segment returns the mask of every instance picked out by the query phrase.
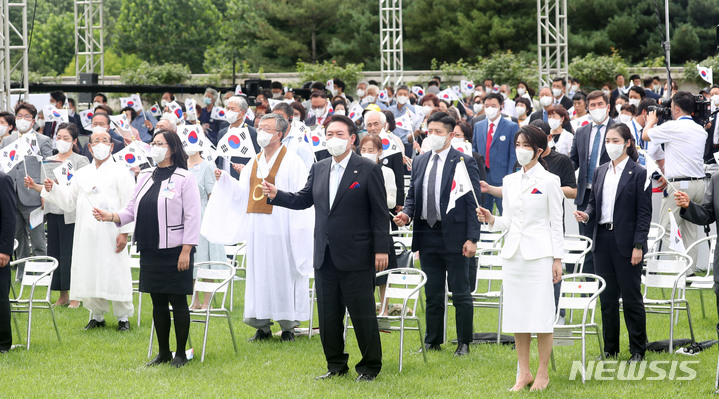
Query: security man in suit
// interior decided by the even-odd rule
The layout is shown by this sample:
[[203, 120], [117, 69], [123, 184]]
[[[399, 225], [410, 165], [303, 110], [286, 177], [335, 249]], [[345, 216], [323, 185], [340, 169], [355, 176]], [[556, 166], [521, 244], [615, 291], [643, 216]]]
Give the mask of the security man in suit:
[[0, 354], [5, 353], [10, 349], [12, 344], [11, 323], [11, 319], [9, 299], [9, 294], [11, 282], [11, 273], [9, 265], [13, 252], [16, 220], [16, 198], [14, 192], [13, 181], [11, 177], [0, 171]]
[[468, 353], [472, 335], [473, 308], [469, 278], [470, 260], [476, 254], [476, 243], [480, 235], [480, 225], [474, 210], [478, 205], [472, 195], [467, 194], [457, 199], [453, 208], [448, 211], [450, 192], [453, 187], [455, 169], [463, 157], [474, 191], [480, 193], [479, 171], [474, 159], [452, 148], [451, 142], [456, 121], [447, 113], [437, 111], [428, 118], [428, 139], [432, 150], [415, 158], [404, 210], [393, 219], [401, 227], [414, 219], [412, 249], [420, 251], [421, 267], [428, 277], [425, 289], [427, 301], [425, 350], [440, 350], [443, 339], [445, 286], [446, 280], [452, 293], [453, 303], [456, 309], [457, 347], [455, 355], [460, 356]]
[[348, 355], [344, 350], [344, 309], [348, 309], [363, 358], [355, 367], [359, 374], [357, 381], [373, 381], [381, 369], [381, 346], [375, 310], [375, 273], [386, 269], [392, 240], [389, 234], [389, 214], [386, 208], [386, 194], [381, 166], [353, 152], [352, 145], [356, 137], [356, 125], [347, 116], [333, 115], [326, 129], [327, 147], [332, 156], [313, 164], [305, 187], [297, 193], [279, 192], [274, 185], [263, 181], [263, 191], [271, 204], [292, 209], [305, 209], [315, 205], [314, 267], [316, 274], [320, 335], [329, 371], [316, 379], [327, 379], [348, 373]]
[[[579, 174], [577, 180], [577, 195], [575, 199], [575, 203], [578, 210], [583, 211], [587, 208], [590, 197], [594, 172], [598, 167], [610, 160], [605, 148], [604, 139], [607, 129], [615, 123], [609, 117], [609, 98], [601, 90], [595, 90], [586, 97], [592, 122], [577, 129], [570, 154], [570, 158], [574, 164], [575, 169], [579, 169]], [[579, 225], [579, 231], [581, 235], [591, 238], [594, 230], [594, 220], [588, 223]], [[590, 252], [585, 259], [584, 272], [589, 273], [594, 273], [594, 267], [593, 258]]]

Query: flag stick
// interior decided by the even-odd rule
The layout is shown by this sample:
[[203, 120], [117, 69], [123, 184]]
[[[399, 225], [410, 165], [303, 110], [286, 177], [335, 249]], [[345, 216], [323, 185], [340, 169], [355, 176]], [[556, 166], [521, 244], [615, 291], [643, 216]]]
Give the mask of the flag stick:
[[[474, 188], [472, 184], [470, 184], [470, 188], [478, 208], [480, 205], [480, 203], [478, 201]], [[464, 163], [464, 157], [460, 157], [460, 161]]]
[[563, 197], [570, 206], [575, 212], [579, 210], [575, 206], [570, 199], [565, 196]]
[[[666, 180], [668, 186], [672, 188], [675, 192], [679, 191], [669, 180], [663, 173], [657, 164], [656, 172], [662, 177]], [[655, 163], [657, 162], [646, 153], [647, 152], [639, 147], [638, 146], [637, 152], [641, 155]]]
[[[28, 174], [27, 168], [26, 161], [24, 158], [23, 161], [22, 160], [24, 167], [25, 173], [25, 177], [26, 177], [30, 176]], [[27, 187], [25, 188], [28, 190], [31, 188]], [[42, 169], [42, 165], [40, 165], [41, 167]]]

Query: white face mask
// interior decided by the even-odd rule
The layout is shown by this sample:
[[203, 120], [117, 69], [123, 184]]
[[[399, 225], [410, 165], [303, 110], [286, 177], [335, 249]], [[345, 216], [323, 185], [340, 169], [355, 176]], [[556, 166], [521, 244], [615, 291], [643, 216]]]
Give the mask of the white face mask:
[[369, 95], [365, 97], [365, 100], [369, 103], [374, 103], [376, 99], [376, 97], [371, 95]]
[[362, 153], [361, 155], [366, 158], [376, 163], [379, 154], [366, 153]]
[[606, 96], [610, 96], [611, 93], [610, 90], [602, 90], [602, 91]]
[[41, 128], [44, 127], [45, 123], [44, 119], [37, 119], [37, 125], [41, 127]]
[[93, 157], [99, 161], [103, 161], [109, 157], [111, 149], [110, 145], [103, 143], [97, 143], [92, 146]]
[[528, 164], [533, 160], [534, 156], [534, 152], [531, 150], [526, 149], [517, 147], [515, 149], [517, 161], [521, 166], [524, 166]]
[[8, 128], [8, 126], [4, 125], [0, 125], [0, 136], [3, 135], [7, 132]]
[[165, 160], [168, 150], [168, 148], [166, 148], [158, 146], [152, 146], [151, 149], [151, 156], [155, 164], [159, 164], [161, 162]]
[[508, 94], [506, 92], [502, 92], [500, 93], [504, 100], [506, 100], [508, 98]]
[[409, 99], [409, 97], [405, 96], [397, 96], [396, 99], [398, 104], [399, 104], [403, 105], [408, 103]]
[[590, 115], [594, 123], [598, 124], [602, 122], [606, 119], [607, 113], [607, 109], [605, 108], [597, 108], [591, 111], [590, 110]]
[[350, 140], [333, 137], [326, 141], [328, 152], [333, 156], [338, 156], [343, 154], [347, 150], [347, 146]]
[[719, 95], [715, 95], [711, 96], [711, 101], [715, 106], [719, 106]]
[[552, 91], [553, 96], [556, 97], [560, 97], [562, 95], [562, 91], [561, 89], [553, 88]]
[[572, 85], [571, 87], [571, 91], [575, 92], [578, 91], [578, 87], [579, 89], [578, 85]]
[[517, 88], [517, 95], [521, 96], [525, 94], [526, 93], [526, 89], [524, 88]]
[[526, 107], [522, 106], [517, 106], [515, 109], [516, 112], [518, 116], [521, 116], [526, 114]]
[[499, 108], [489, 106], [485, 108], [485, 113], [488, 119], [492, 120], [496, 119], [495, 118], [499, 113]]
[[63, 140], [56, 140], [56, 147], [58, 150], [58, 152], [63, 154], [68, 152], [71, 150], [72, 146], [72, 142], [68, 142]]
[[283, 93], [279, 93], [275, 92], [276, 93], [272, 93], [273, 100], [274, 99], [278, 99], [276, 100], [282, 99], [283, 95]]
[[607, 143], [606, 142], [605, 147], [606, 151], [611, 160], [615, 160], [619, 158], [624, 152], [625, 148], [625, 144]]
[[18, 118], [17, 120], [16, 118], [16, 126], [19, 132], [21, 133], [25, 133], [30, 130], [32, 126], [32, 122], [27, 120]]
[[322, 108], [312, 108], [312, 112], [316, 117], [320, 117], [325, 114], [325, 109], [324, 107]]
[[551, 130], [554, 130], [560, 127], [561, 125], [561, 119], [553, 118], [548, 118], [548, 124]]
[[364, 97], [365, 93], [366, 92], [362, 89], [357, 89], [356, 93], [359, 98]]
[[540, 97], [540, 103], [542, 106], [543, 107], [547, 107], [551, 105], [553, 101], [552, 97], [548, 96], [544, 96]]
[[[432, 111], [433, 107], [429, 106], [422, 106], [422, 108], [424, 112], [425, 115], [430, 115], [428, 114]], [[478, 112], [480, 111], [476, 111], [474, 112]], [[481, 111], [481, 108], [480, 109]]]
[[186, 149], [185, 151], [188, 156], [189, 157], [194, 155], [198, 153], [198, 150], [188, 150]]
[[257, 141], [258, 145], [262, 148], [264, 148], [271, 143], [273, 136], [274, 135], [270, 133], [262, 130], [258, 130], [257, 133]]
[[631, 105], [635, 105], [633, 106], [638, 107], [641, 100], [639, 99], [629, 99], [629, 104]]
[[628, 124], [632, 121], [632, 115], [620, 114], [618, 118], [618, 119], [621, 123]]
[[661, 86], [659, 84], [655, 84], [652, 86], [654, 91], [659, 91]]
[[338, 91], [337, 90], [333, 88], [333, 89], [330, 90], [332, 97], [338, 96], [337, 95]]
[[616, 104], [615, 107], [616, 112], [619, 113], [621, 112], [621, 109], [623, 104]]
[[336, 115], [340, 115], [344, 116], [346, 115], [346, 111], [343, 109], [338, 109], [340, 110], [335, 110], [334, 113]]
[[160, 103], [163, 108], [167, 106], [169, 102], [167, 100], [163, 99], [162, 99]]
[[225, 114], [227, 122], [231, 124], [234, 124], [237, 120], [239, 116], [239, 113], [235, 111], [230, 110], [226, 110]]
[[447, 139], [446, 141], [447, 136], [442, 136], [435, 134], [430, 134], [432, 135], [428, 135], [426, 139], [428, 142], [429, 147], [435, 152], [438, 152], [444, 148], [446, 144]]
[[473, 106], [473, 110], [475, 113], [479, 113], [481, 112], [483, 108], [483, 104], [481, 103], [475, 103]]
[[100, 126], [96, 126], [91, 128], [91, 132], [94, 134], [95, 133], [103, 133], [108, 131], [109, 130], [105, 127]]

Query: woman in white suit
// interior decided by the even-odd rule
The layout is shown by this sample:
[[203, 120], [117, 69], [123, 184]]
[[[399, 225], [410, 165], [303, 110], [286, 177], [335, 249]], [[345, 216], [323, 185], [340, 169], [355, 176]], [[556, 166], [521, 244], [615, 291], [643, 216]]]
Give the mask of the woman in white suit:
[[[555, 311], [553, 284], [560, 280], [562, 273], [561, 259], [563, 255], [562, 194], [559, 177], [547, 171], [541, 155], [547, 148], [547, 136], [536, 126], [529, 125], [520, 129], [515, 138], [517, 161], [524, 167], [520, 170], [503, 178], [503, 216], [493, 216], [486, 208], [476, 208], [479, 221], [489, 223], [492, 231], [508, 231], [502, 251], [504, 283], [502, 331], [514, 333], [519, 366], [516, 382], [511, 391], [519, 391], [532, 383], [531, 390], [544, 390], [549, 384], [548, 368], [553, 342], [553, 330]], [[529, 356], [532, 332], [538, 336], [539, 364], [535, 380], [529, 369]]]

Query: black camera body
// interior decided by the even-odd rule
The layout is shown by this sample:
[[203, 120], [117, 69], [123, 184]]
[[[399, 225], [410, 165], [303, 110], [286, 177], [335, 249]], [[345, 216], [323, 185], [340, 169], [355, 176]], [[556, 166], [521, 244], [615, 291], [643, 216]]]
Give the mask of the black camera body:
[[[703, 95], [694, 95], [694, 107], [691, 116], [694, 121], [699, 125], [704, 126], [708, 123], [711, 116], [710, 103]], [[648, 112], [656, 111], [658, 119], [657, 126], [667, 121], [672, 120], [671, 107], [671, 99], [663, 101], [661, 104], [654, 106], [650, 106], [647, 108]]]

